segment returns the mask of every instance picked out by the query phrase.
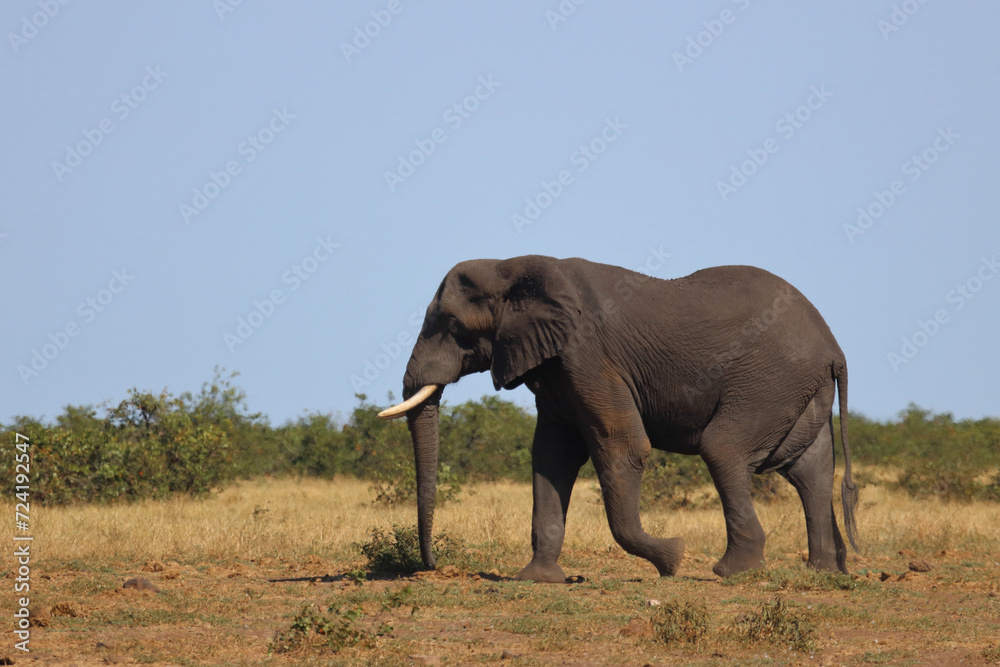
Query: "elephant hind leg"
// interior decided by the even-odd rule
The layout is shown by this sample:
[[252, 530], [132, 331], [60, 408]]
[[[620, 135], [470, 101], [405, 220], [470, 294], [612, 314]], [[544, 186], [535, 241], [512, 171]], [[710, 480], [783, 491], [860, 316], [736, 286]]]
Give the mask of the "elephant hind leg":
[[726, 577], [748, 570], [761, 567], [764, 563], [764, 552], [765, 534], [754, 509], [751, 496], [751, 468], [741, 457], [733, 454], [746, 450], [737, 443], [721, 443], [712, 441], [724, 439], [720, 433], [706, 439], [703, 435], [703, 443], [713, 455], [703, 455], [723, 505], [727, 534], [727, 551], [712, 569], [717, 576]]
[[800, 497], [805, 513], [809, 551], [808, 565], [816, 569], [846, 572], [846, 549], [836, 523], [832, 502], [834, 467], [834, 447], [830, 418], [835, 392], [834, 385], [830, 383], [819, 390], [799, 417], [773, 456], [779, 472], [794, 486]]
[[834, 449], [832, 425], [822, 428], [815, 440], [798, 459], [787, 468], [779, 471], [794, 486], [800, 497], [805, 514], [809, 552], [808, 565], [816, 569], [847, 573], [846, 561], [847, 549], [838, 528], [833, 507]]

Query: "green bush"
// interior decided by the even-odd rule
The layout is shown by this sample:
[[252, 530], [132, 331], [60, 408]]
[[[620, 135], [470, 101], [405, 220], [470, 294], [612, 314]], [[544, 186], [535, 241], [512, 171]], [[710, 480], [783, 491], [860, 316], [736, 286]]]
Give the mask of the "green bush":
[[443, 408], [440, 420], [440, 462], [450, 468], [457, 480], [495, 481], [501, 479], [527, 482], [531, 480], [531, 450], [535, 425], [535, 417], [516, 405], [497, 396], [482, 396], [479, 402], [470, 401], [451, 408]]
[[372, 528], [369, 533], [370, 539], [365, 543], [359, 545], [360, 552], [366, 558], [370, 572], [380, 574], [392, 574], [411, 575], [423, 567], [419, 546], [419, 538], [416, 526], [404, 527], [394, 525], [388, 533], [379, 528]]
[[717, 503], [719, 499], [715, 493], [703, 498], [696, 498], [693, 494], [713, 482], [704, 461], [700, 457], [666, 453], [655, 449], [647, 461], [642, 480], [641, 499], [643, 509], [658, 507], [680, 508], [685, 507], [692, 508]]
[[[370, 538], [366, 543], [357, 545], [362, 555], [366, 558], [369, 571], [374, 574], [402, 575], [407, 576], [423, 569], [419, 545], [419, 535], [416, 526], [403, 526], [393, 525], [389, 532], [376, 527], [369, 531]], [[433, 550], [440, 565], [461, 560], [462, 552], [466, 547], [460, 539], [451, 538], [443, 534], [439, 534], [433, 538]]]
[[881, 423], [853, 414], [849, 416], [849, 436], [853, 461], [875, 467], [890, 466], [902, 471], [895, 486], [916, 497], [937, 497], [950, 500], [1000, 500], [1000, 418], [956, 421], [950, 413], [934, 414], [911, 403], [893, 422]]
[[[93, 502], [166, 496], [172, 493], [204, 494], [230, 477], [231, 457], [225, 431], [217, 424], [196, 422], [184, 408], [184, 401], [164, 393], [157, 395], [132, 390], [127, 399], [108, 411], [106, 419], [100, 420], [91, 408], [68, 408], [55, 426], [46, 426], [34, 421], [21, 420], [11, 429], [28, 436], [32, 448], [31, 474], [33, 500], [43, 504]], [[0, 442], [0, 449], [12, 448], [14, 439], [9, 432]], [[4, 461], [13, 459], [4, 451]]]
[[295, 616], [289, 628], [276, 634], [268, 648], [270, 653], [283, 653], [302, 652], [308, 649], [327, 649], [335, 653], [354, 645], [365, 643], [370, 640], [370, 635], [356, 626], [357, 622], [363, 615], [359, 607], [343, 611], [331, 606], [325, 614], [315, 605], [307, 605]]
[[330, 414], [315, 413], [300, 418], [293, 423], [277, 430], [277, 439], [281, 446], [277, 456], [283, 456], [286, 462], [286, 468], [301, 476], [313, 476], [331, 479], [334, 475], [354, 474], [355, 453], [348, 448], [344, 432]]
[[[233, 384], [235, 376], [217, 368], [214, 377], [196, 393], [170, 394], [131, 390], [124, 401], [97, 409], [89, 406], [67, 406], [52, 424], [24, 416], [0, 428], [0, 473], [14, 479], [16, 432], [30, 440], [32, 499], [41, 504], [112, 501], [164, 496], [172, 493], [203, 494], [234, 479], [290, 474], [328, 478], [343, 474], [369, 480], [380, 503], [410, 502], [416, 496], [412, 445], [405, 420], [383, 421], [375, 418], [381, 407], [361, 394], [345, 422], [331, 414], [313, 413], [276, 427], [260, 414], [249, 411], [243, 391]], [[890, 483], [914, 496], [1000, 502], [1000, 419], [960, 420], [911, 405], [892, 422], [877, 422], [858, 415], [849, 415], [852, 456], [861, 465], [857, 480], [886, 484], [872, 475], [865, 481], [865, 468], [891, 467], [899, 471], [898, 480]], [[441, 405], [438, 503], [455, 500], [466, 481], [531, 479], [530, 463], [535, 417], [524, 409], [493, 395], [454, 406]], [[712, 480], [701, 458], [652, 451], [642, 482], [642, 506], [692, 507], [719, 502], [716, 493], [699, 494]], [[785, 483], [776, 475], [754, 476], [754, 498], [767, 501]], [[583, 478], [595, 476], [591, 462], [580, 471]], [[12, 497], [13, 485], [0, 487], [0, 497]]]

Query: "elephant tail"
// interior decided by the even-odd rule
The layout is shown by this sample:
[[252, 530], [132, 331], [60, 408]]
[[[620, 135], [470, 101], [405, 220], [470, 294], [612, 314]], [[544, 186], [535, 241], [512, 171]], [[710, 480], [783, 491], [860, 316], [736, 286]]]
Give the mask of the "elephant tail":
[[842, 499], [845, 527], [850, 543], [855, 550], [860, 552], [856, 541], [857, 529], [855, 518], [855, 510], [859, 497], [859, 491], [852, 478], [851, 471], [851, 459], [848, 438], [848, 420], [847, 397], [848, 380], [846, 362], [842, 359], [834, 365], [834, 373], [838, 387], [841, 438], [845, 464], [844, 474], [842, 484]]

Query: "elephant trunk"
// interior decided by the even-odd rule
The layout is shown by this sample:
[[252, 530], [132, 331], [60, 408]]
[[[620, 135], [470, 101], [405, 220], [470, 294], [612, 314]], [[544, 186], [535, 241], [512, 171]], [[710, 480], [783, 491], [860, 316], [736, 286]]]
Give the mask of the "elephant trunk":
[[419, 538], [422, 562], [427, 569], [435, 569], [436, 563], [432, 548], [432, 529], [436, 495], [437, 473], [439, 449], [439, 403], [442, 389], [438, 389], [421, 407], [411, 410], [407, 414], [407, 422], [413, 444], [416, 470]]

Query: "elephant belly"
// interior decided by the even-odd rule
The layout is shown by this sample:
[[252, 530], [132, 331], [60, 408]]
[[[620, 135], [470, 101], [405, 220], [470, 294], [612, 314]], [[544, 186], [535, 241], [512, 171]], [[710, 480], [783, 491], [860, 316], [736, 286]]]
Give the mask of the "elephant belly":
[[644, 422], [648, 438], [652, 447], [666, 452], [690, 455], [698, 454], [701, 440], [701, 430], [679, 429], [662, 425], [652, 425]]

